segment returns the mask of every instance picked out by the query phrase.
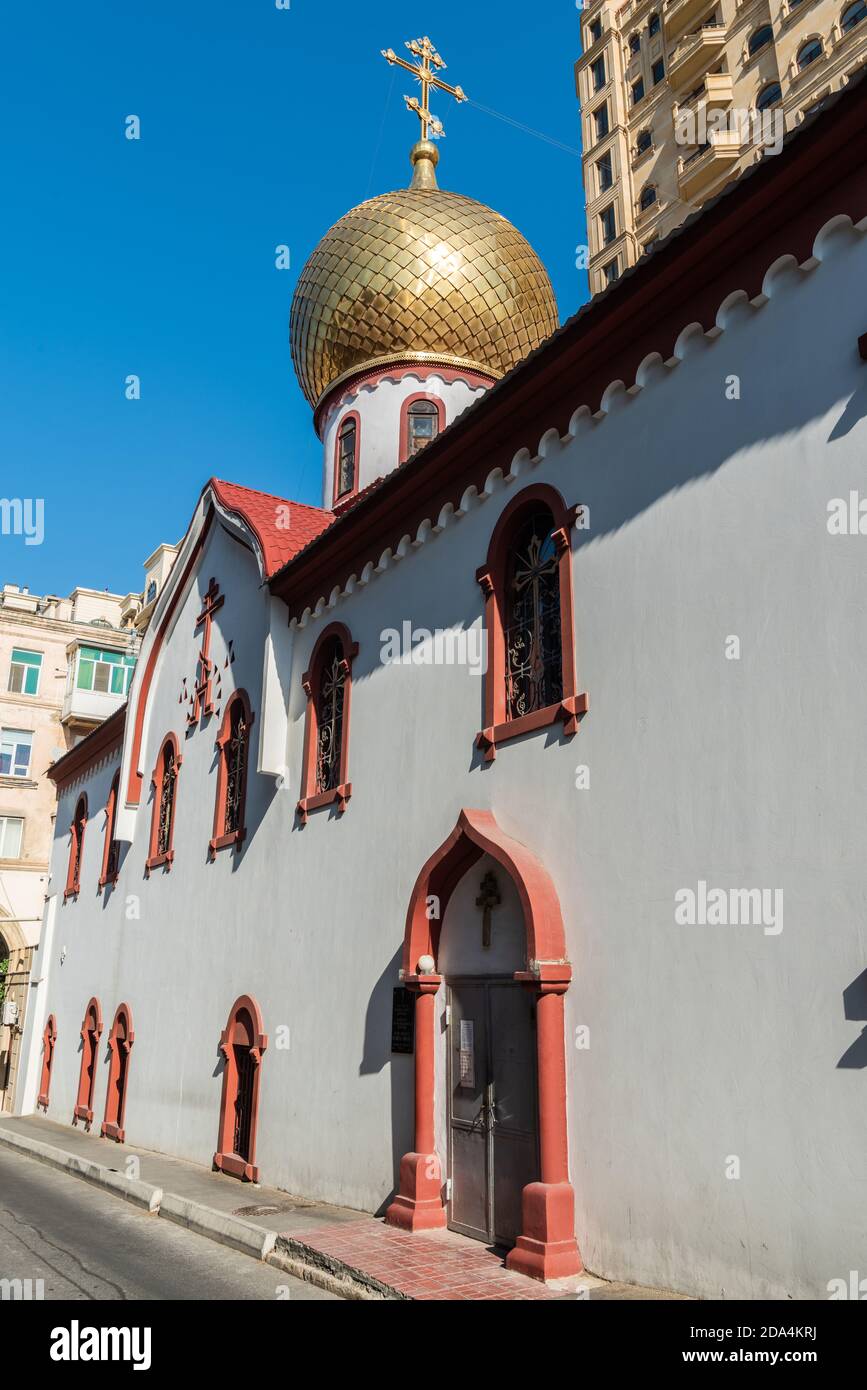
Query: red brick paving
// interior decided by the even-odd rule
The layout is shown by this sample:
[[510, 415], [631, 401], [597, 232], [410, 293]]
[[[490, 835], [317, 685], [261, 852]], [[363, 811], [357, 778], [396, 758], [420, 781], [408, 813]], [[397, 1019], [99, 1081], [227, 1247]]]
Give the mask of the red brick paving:
[[313, 1229], [287, 1232], [283, 1238], [306, 1246], [416, 1301], [541, 1300], [558, 1298], [558, 1293], [539, 1282], [506, 1270], [502, 1257], [481, 1243], [448, 1231], [414, 1235], [376, 1220], [361, 1222], [322, 1224]]

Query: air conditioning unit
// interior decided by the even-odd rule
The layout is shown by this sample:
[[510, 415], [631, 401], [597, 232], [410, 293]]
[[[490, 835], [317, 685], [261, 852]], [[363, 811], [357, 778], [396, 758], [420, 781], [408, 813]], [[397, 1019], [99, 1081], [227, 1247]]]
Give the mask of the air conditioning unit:
[[17, 1003], [11, 999], [6, 999], [2, 1006], [2, 1015], [0, 1015], [0, 1023], [4, 1026], [14, 1027], [17, 1025], [19, 1016], [19, 1008]]

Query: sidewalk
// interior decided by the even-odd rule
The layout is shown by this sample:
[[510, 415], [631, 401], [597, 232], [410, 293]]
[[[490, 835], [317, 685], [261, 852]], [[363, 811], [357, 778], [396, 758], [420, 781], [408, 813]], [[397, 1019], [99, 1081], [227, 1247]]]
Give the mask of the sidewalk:
[[588, 1275], [548, 1286], [506, 1270], [500, 1255], [480, 1243], [449, 1231], [413, 1235], [388, 1226], [368, 1214], [295, 1197], [278, 1189], [241, 1183], [196, 1164], [106, 1140], [40, 1116], [0, 1117], [0, 1143], [101, 1186], [157, 1215], [174, 1220], [210, 1238], [238, 1249], [349, 1299], [367, 1300], [472, 1301], [481, 1300], [552, 1301], [576, 1295], [594, 1300], [677, 1299], [677, 1294], [603, 1281]]

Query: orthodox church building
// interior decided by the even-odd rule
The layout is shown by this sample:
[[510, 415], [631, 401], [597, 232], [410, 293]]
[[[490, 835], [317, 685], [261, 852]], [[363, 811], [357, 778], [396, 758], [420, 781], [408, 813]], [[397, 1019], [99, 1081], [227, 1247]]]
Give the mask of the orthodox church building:
[[529, 244], [496, 211], [438, 187], [438, 147], [424, 139], [413, 149], [410, 187], [366, 201], [329, 230], [301, 273], [291, 312], [292, 357], [323, 447], [321, 508], [212, 478], [205, 484], [144, 638], [127, 705], [53, 766], [59, 801], [48, 900], [28, 1011], [27, 1059], [18, 1108], [218, 1168], [227, 1182], [258, 1182], [377, 1214], [413, 1232], [447, 1226], [505, 1249], [509, 1267], [549, 1281], [579, 1271], [715, 1297], [823, 1297], [830, 1280], [864, 1267], [867, 1238], [867, 965], [864, 744], [867, 493], [867, 86], [853, 84], [764, 161], [560, 328], [549, 278]]

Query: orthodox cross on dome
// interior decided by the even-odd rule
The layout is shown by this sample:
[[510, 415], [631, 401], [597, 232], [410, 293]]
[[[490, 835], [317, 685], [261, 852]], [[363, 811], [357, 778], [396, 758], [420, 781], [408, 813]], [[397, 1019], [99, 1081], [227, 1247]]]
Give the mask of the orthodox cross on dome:
[[390, 65], [396, 65], [413, 74], [421, 86], [421, 100], [415, 97], [404, 97], [407, 108], [418, 115], [421, 125], [421, 139], [426, 142], [431, 136], [438, 138], [444, 134], [444, 126], [430, 111], [430, 89], [446, 92], [451, 95], [459, 102], [469, 100], [460, 86], [454, 87], [443, 81], [437, 74], [445, 68], [446, 64], [434, 47], [429, 38], [425, 37], [409, 41], [405, 45], [417, 59], [417, 63], [412, 63], [398, 56], [392, 49], [382, 50], [382, 54]]
[[203, 626], [195, 688], [187, 721], [190, 726], [197, 724], [202, 715], [210, 715], [213, 711], [211, 684], [214, 667], [210, 654], [211, 629], [214, 615], [224, 604], [224, 595], [220, 595], [218, 582], [212, 577], [204, 597], [202, 610], [197, 619], [195, 629], [196, 633]]
[[477, 907], [481, 909], [483, 914], [482, 937], [482, 943], [483, 949], [491, 949], [491, 915], [493, 908], [500, 905], [502, 901], [496, 877], [493, 872], [489, 871], [484, 876], [480, 885], [480, 895], [475, 901]]

